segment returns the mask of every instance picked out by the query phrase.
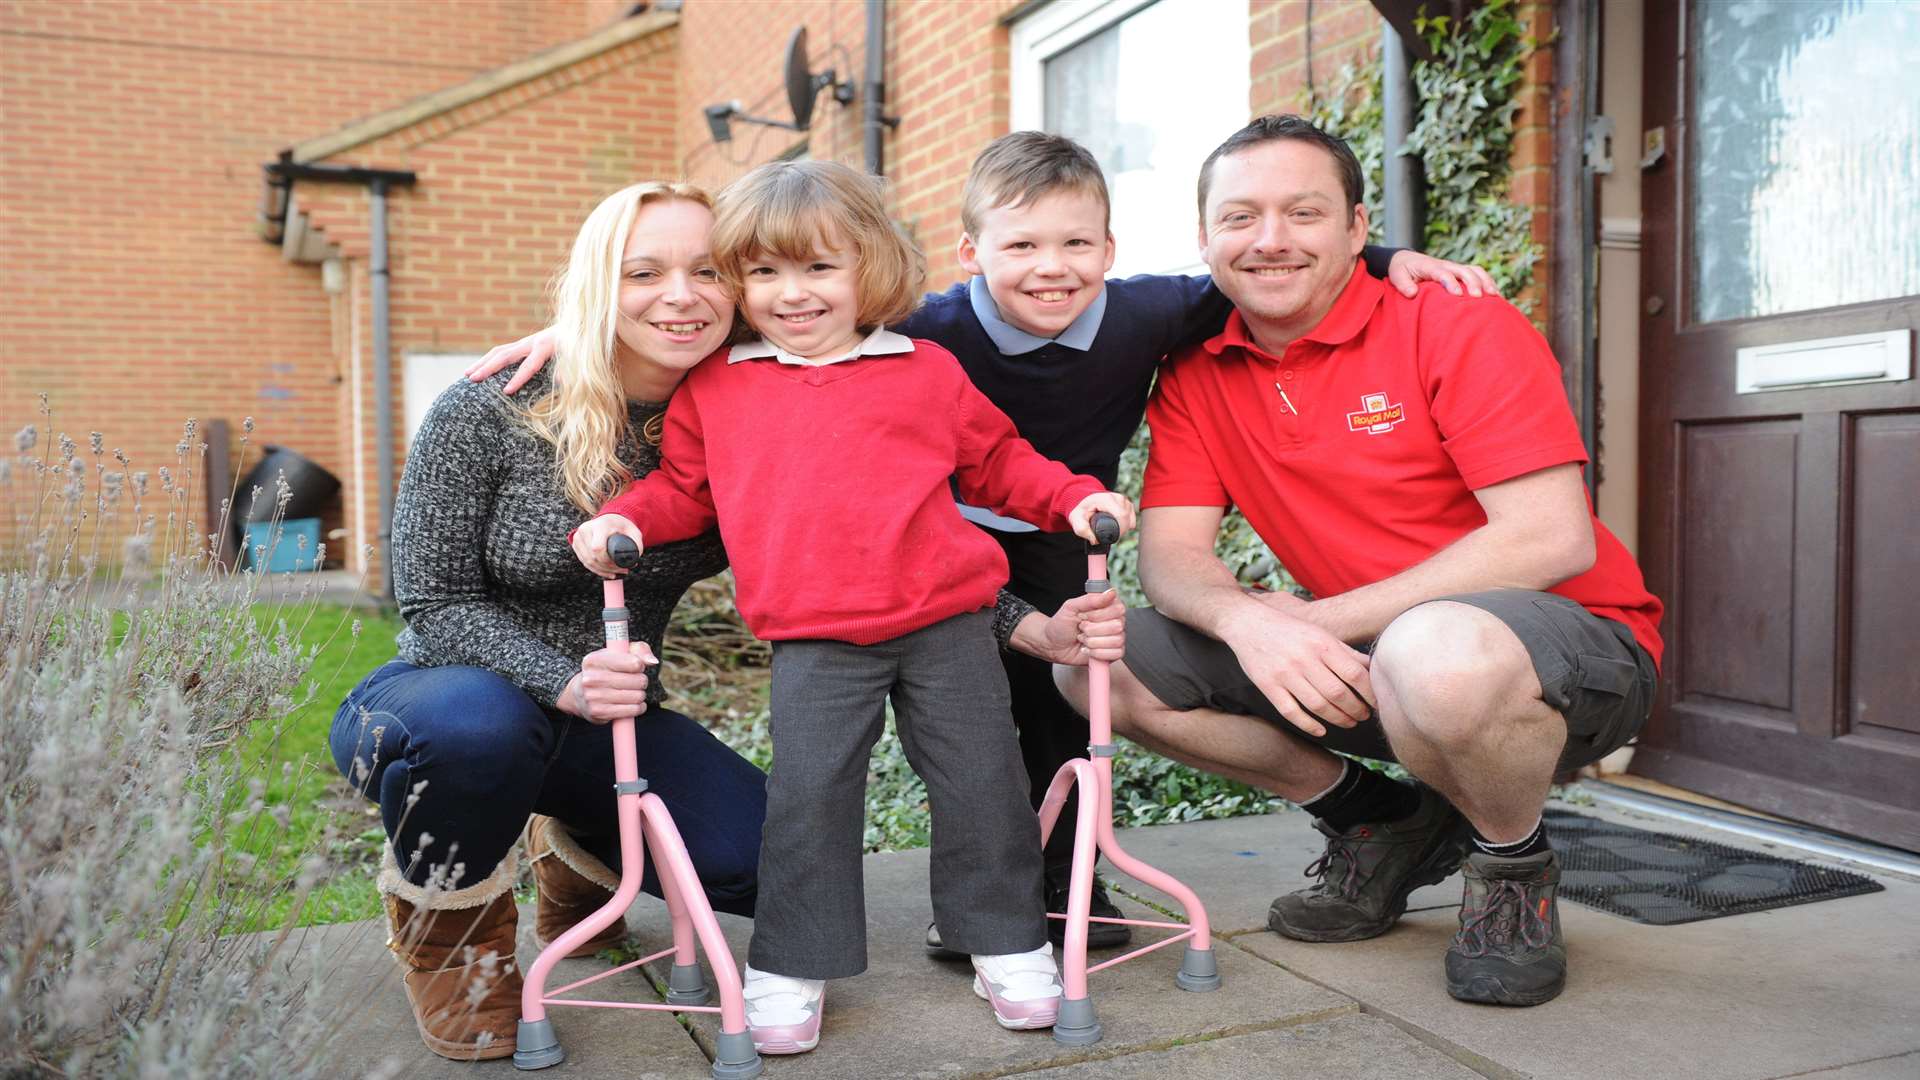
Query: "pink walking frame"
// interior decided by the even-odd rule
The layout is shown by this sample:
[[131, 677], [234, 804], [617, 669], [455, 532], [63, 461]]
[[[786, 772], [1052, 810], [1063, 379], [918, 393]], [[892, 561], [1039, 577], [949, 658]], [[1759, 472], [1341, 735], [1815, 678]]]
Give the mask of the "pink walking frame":
[[[622, 869], [619, 887], [608, 904], [550, 942], [525, 975], [514, 1065], [521, 1070], [542, 1069], [562, 1062], [565, 1056], [547, 1014], [548, 1005], [721, 1014], [721, 1029], [712, 1066], [714, 1080], [747, 1080], [762, 1073], [762, 1062], [748, 1034], [741, 976], [667, 807], [638, 774], [634, 718], [612, 720], [617, 814]], [[545, 984], [557, 962], [619, 920], [640, 893], [649, 844], [671, 923], [672, 947], [548, 991]], [[664, 1005], [561, 998], [563, 994], [669, 955], [674, 957]], [[604, 582], [606, 642], [609, 649], [631, 649], [623, 580], [616, 578]], [[637, 564], [639, 552], [629, 538], [617, 535], [608, 542], [608, 554], [624, 569]], [[695, 942], [708, 959], [721, 998], [718, 1007], [705, 1004], [710, 998], [698, 964]]]
[[[1088, 758], [1071, 760], [1059, 769], [1039, 809], [1042, 844], [1052, 834], [1070, 789], [1078, 783], [1081, 796], [1078, 805], [1068, 911], [1049, 917], [1065, 919], [1063, 966], [1064, 994], [1054, 1032], [1055, 1041], [1067, 1045], [1087, 1045], [1100, 1041], [1101, 1029], [1088, 993], [1088, 975], [1179, 942], [1188, 942], [1175, 982], [1182, 989], [1202, 993], [1218, 989], [1221, 982], [1211, 947], [1208, 917], [1196, 894], [1177, 879], [1127, 854], [1117, 842], [1112, 819], [1112, 761], [1116, 751], [1111, 732], [1109, 662], [1097, 659], [1089, 663], [1088, 713], [1091, 735]], [[1117, 869], [1172, 897], [1185, 912], [1187, 923], [1092, 917], [1090, 907], [1095, 861], [1102, 852]], [[1177, 930], [1172, 936], [1089, 967], [1087, 957], [1088, 928], [1094, 922]], [[1108, 514], [1095, 514], [1093, 526], [1100, 543], [1089, 546], [1087, 593], [1108, 592], [1107, 551], [1119, 534], [1118, 523]]]

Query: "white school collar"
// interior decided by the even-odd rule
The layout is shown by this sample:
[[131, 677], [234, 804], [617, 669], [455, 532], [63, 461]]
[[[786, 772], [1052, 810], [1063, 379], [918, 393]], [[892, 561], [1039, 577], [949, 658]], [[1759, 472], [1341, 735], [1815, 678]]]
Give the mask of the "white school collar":
[[913, 352], [915, 347], [912, 340], [903, 335], [879, 327], [867, 336], [848, 353], [825, 360], [810, 360], [796, 356], [763, 339], [737, 344], [730, 348], [727, 359], [729, 364], [756, 359], [774, 359], [779, 363], [799, 366], [816, 367], [869, 356], [895, 355]]

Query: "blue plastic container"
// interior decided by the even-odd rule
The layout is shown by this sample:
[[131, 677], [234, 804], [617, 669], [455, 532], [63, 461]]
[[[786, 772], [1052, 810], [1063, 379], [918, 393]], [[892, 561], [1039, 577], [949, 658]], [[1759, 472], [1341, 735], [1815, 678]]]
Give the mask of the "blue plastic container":
[[[274, 573], [314, 570], [320, 535], [320, 518], [301, 518], [281, 522], [277, 529], [271, 522], [252, 523], [245, 526], [245, 551], [249, 569]], [[264, 565], [260, 549], [272, 545], [265, 553]]]

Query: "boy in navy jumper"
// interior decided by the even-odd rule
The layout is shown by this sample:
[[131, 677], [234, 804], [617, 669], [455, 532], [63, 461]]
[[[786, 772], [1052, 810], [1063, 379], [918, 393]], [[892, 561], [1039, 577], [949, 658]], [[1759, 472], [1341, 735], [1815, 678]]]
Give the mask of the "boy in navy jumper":
[[[929, 297], [895, 331], [937, 342], [955, 355], [974, 384], [1040, 453], [1113, 487], [1121, 455], [1140, 423], [1158, 363], [1169, 351], [1205, 340], [1222, 329], [1233, 306], [1205, 277], [1154, 274], [1107, 281], [1114, 257], [1106, 182], [1092, 154], [1068, 138], [1027, 130], [998, 138], [976, 158], [964, 192], [959, 262], [972, 278]], [[963, 504], [961, 513], [988, 531], [1006, 552], [1011, 575], [994, 620], [1002, 642], [1035, 629], [1068, 598], [1083, 591], [1085, 546], [1072, 535], [1047, 533]], [[1088, 722], [1057, 694], [1048, 664], [1005, 648], [1002, 653], [1035, 807], [1062, 763], [1086, 753]], [[1493, 291], [1485, 272], [1402, 250], [1369, 247], [1363, 252], [1368, 272], [1412, 296], [1417, 280], [1436, 279], [1454, 293]], [[490, 351], [469, 377], [483, 378], [524, 357], [516, 382], [532, 375], [552, 352], [544, 332]], [[1073, 839], [1072, 828], [1056, 828], [1045, 850], [1047, 910], [1064, 913]], [[1094, 922], [1088, 944], [1108, 948], [1128, 941], [1128, 927]], [[1119, 916], [1096, 880], [1092, 915]], [[940, 951], [938, 929], [929, 927], [928, 948]], [[1056, 942], [1065, 924], [1048, 920]], [[1060, 820], [1073, 821], [1070, 801]]]

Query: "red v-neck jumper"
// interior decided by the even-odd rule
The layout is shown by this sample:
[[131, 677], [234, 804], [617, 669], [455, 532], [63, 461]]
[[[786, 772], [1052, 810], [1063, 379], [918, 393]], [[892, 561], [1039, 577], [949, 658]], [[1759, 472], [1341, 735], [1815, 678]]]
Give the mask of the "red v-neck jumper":
[[648, 546], [694, 537], [717, 523], [736, 577], [736, 603], [750, 630], [763, 640], [833, 639], [866, 646], [992, 605], [1009, 572], [997, 542], [959, 516], [949, 477], [965, 501], [1052, 531], [1067, 530], [1066, 514], [1103, 485], [1039, 454], [970, 382], [952, 354], [929, 341], [914, 340], [914, 353], [856, 358], [816, 367], [758, 359], [729, 364], [724, 350], [697, 365], [674, 394], [666, 415], [660, 468], [627, 488], [601, 509], [633, 520]]

